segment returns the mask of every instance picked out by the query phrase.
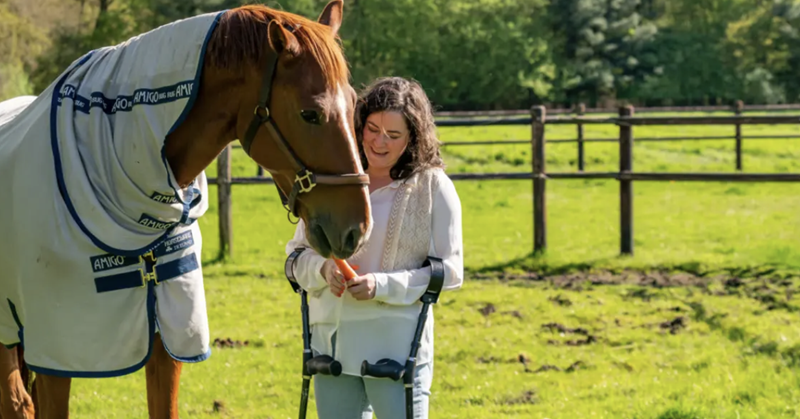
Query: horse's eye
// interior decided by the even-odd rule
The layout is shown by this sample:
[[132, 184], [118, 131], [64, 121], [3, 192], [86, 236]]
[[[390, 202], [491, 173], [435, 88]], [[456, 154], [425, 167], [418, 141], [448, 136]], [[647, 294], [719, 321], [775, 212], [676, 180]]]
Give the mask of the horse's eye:
[[300, 113], [302, 118], [308, 123], [318, 125], [321, 123], [319, 114], [317, 111], [313, 110], [302, 110]]

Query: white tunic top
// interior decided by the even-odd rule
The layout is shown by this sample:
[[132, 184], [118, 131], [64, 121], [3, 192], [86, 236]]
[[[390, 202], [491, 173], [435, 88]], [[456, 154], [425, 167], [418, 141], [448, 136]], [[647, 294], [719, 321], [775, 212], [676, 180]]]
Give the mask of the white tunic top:
[[[408, 356], [420, 309], [419, 299], [427, 289], [430, 279], [430, 268], [384, 272], [379, 271], [392, 203], [402, 180], [398, 180], [371, 193], [370, 198], [374, 226], [363, 250], [347, 261], [352, 265], [359, 265], [356, 271], [360, 276], [371, 272], [376, 278], [376, 291], [374, 300], [358, 301], [346, 291], [340, 299], [332, 294], [320, 271], [325, 260], [310, 248], [305, 236], [303, 222], [298, 223], [294, 238], [286, 245], [287, 255], [299, 246], [308, 248], [295, 263], [295, 275], [300, 285], [309, 292], [310, 319], [312, 336], [311, 346], [315, 351], [333, 356], [342, 364], [344, 374], [360, 376], [360, 367], [363, 360], [375, 363], [382, 358], [389, 358], [403, 364]], [[445, 268], [443, 291], [459, 289], [463, 282], [463, 256], [461, 206], [453, 182], [441, 173], [439, 182], [441, 186], [434, 195], [429, 256], [442, 258]], [[433, 306], [426, 325], [417, 359], [418, 365], [433, 361]], [[336, 333], [334, 342], [330, 339]]]

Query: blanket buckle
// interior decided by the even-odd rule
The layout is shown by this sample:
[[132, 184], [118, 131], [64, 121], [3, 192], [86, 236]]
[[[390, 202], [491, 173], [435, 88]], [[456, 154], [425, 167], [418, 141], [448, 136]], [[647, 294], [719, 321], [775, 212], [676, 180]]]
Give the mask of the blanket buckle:
[[138, 268], [142, 276], [142, 284], [140, 288], [146, 287], [148, 281], [153, 281], [155, 286], [159, 284], [155, 267], [156, 259], [152, 251], [146, 253], [139, 258], [144, 262], [145, 266], [144, 268]]

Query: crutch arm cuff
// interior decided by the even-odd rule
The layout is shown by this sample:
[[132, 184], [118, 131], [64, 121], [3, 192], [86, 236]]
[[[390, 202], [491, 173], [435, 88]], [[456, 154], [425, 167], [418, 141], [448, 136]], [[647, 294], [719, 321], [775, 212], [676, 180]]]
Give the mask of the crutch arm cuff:
[[442, 289], [445, 277], [445, 270], [443, 260], [440, 258], [432, 256], [428, 256], [428, 257], [421, 267], [431, 266], [431, 275], [429, 285], [427, 289], [420, 299], [424, 303], [434, 304], [437, 302]]
[[284, 267], [284, 271], [286, 278], [293, 289], [295, 293], [299, 292], [301, 288], [296, 279], [294, 272], [294, 265], [297, 259], [307, 248], [302, 247], [298, 247], [291, 253], [287, 257]]

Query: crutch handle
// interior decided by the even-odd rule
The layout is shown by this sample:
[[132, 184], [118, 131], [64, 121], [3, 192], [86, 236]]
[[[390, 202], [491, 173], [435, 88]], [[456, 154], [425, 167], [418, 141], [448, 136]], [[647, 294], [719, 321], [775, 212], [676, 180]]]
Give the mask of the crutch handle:
[[380, 359], [377, 363], [372, 364], [365, 360], [362, 362], [361, 371], [361, 376], [370, 376], [378, 378], [389, 378], [395, 381], [398, 381], [402, 379], [405, 373], [405, 367], [393, 359]]
[[306, 366], [309, 375], [321, 374], [326, 375], [339, 376], [342, 371], [341, 363], [328, 355], [319, 355], [308, 360]]

